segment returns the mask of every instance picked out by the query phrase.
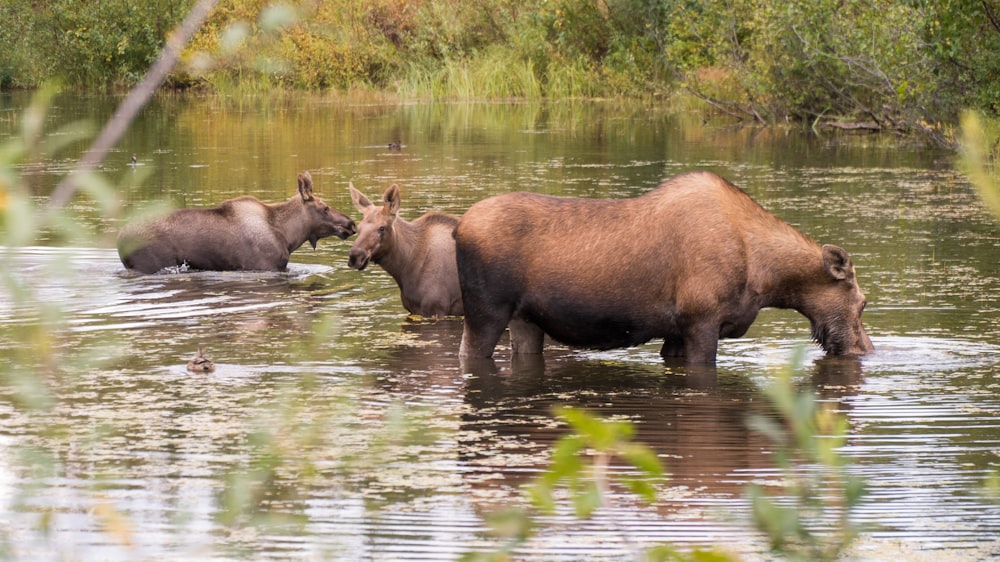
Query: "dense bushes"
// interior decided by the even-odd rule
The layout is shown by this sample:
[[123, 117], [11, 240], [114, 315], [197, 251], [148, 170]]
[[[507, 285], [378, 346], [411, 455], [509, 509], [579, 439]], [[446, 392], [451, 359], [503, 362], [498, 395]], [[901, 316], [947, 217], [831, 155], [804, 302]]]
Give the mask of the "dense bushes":
[[89, 89], [128, 86], [137, 82], [160, 53], [166, 34], [184, 17], [194, 0], [50, 0], [43, 2], [32, 0], [4, 0], [0, 5], [0, 87], [34, 87], [58, 77], [66, 84]]
[[[188, 67], [175, 73], [174, 83], [223, 88], [267, 89], [275, 86], [328, 90], [364, 89], [393, 92], [406, 96], [479, 97], [650, 96], [688, 90], [724, 111], [769, 123], [789, 121], [828, 125], [937, 133], [940, 121], [954, 122], [963, 106], [998, 113], [1000, 103], [1000, 0], [533, 0], [287, 0], [220, 0], [214, 15], [188, 50]], [[0, 85], [33, 86], [56, 74], [85, 87], [126, 85], [134, 82], [154, 57], [165, 36], [194, 1], [82, 0], [9, 0], [0, 5]], [[277, 25], [262, 14], [289, 14]]]

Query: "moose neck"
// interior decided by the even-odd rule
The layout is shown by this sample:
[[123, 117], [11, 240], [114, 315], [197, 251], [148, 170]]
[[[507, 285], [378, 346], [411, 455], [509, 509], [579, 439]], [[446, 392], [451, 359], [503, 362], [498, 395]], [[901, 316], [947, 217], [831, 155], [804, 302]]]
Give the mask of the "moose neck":
[[422, 234], [422, 229], [417, 225], [397, 216], [392, 226], [392, 235], [391, 248], [377, 259], [376, 263], [388, 273], [402, 286], [407, 271], [411, 271], [416, 257], [416, 249], [418, 245], [418, 241]]
[[811, 318], [805, 306], [805, 296], [816, 283], [825, 277], [822, 263], [822, 251], [818, 244], [789, 226], [787, 232], [759, 240], [751, 250], [751, 275], [750, 284], [761, 300], [760, 306], [793, 309]]
[[269, 205], [272, 211], [271, 221], [273, 227], [282, 233], [287, 243], [289, 252], [293, 252], [301, 246], [310, 237], [309, 222], [305, 217], [304, 203], [299, 195], [295, 195], [285, 202]]

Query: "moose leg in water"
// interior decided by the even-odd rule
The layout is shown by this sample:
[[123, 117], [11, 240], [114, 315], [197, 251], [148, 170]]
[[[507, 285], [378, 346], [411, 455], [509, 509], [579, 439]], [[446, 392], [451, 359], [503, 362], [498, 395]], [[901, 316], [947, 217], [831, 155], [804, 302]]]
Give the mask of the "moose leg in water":
[[156, 219], [127, 225], [119, 234], [117, 246], [124, 267], [143, 273], [155, 273], [167, 268], [185, 265], [196, 270], [246, 270], [285, 271], [291, 253], [307, 241], [315, 248], [319, 239], [333, 235], [343, 240], [355, 232], [355, 225], [352, 219], [328, 206], [323, 200], [314, 195], [311, 174], [304, 172], [298, 176], [298, 192], [284, 203], [266, 204], [249, 195], [226, 201], [214, 208], [177, 210]]
[[763, 307], [795, 308], [811, 321], [813, 338], [831, 355], [863, 355], [874, 349], [860, 319], [865, 303], [849, 253], [834, 245], [820, 245], [758, 205], [747, 194], [718, 175], [703, 172], [679, 175], [638, 198], [619, 200], [560, 198], [528, 193], [511, 193], [480, 200], [465, 213], [455, 231], [457, 264], [466, 320], [460, 352], [465, 357], [491, 357], [502, 333], [509, 324], [514, 353], [541, 353], [541, 333], [572, 346], [605, 349], [638, 345], [655, 338], [663, 338], [662, 356], [683, 358], [688, 363], [715, 363], [719, 338], [742, 337]]

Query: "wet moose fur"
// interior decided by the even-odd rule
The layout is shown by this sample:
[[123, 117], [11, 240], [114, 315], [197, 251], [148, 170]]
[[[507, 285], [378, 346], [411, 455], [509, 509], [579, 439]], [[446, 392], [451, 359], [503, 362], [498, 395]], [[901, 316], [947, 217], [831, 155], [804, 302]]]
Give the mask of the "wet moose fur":
[[228, 200], [216, 207], [203, 209], [179, 209], [159, 218], [126, 226], [118, 237], [118, 249], [122, 263], [128, 268], [143, 273], [155, 273], [166, 268], [185, 265], [196, 270], [246, 270], [285, 271], [291, 253], [308, 240], [314, 249], [318, 240], [332, 235], [344, 239], [356, 232], [353, 220], [330, 207], [314, 195], [311, 175], [306, 172], [298, 176], [298, 192], [284, 203], [266, 204], [251, 196]]
[[860, 319], [865, 303], [849, 254], [837, 246], [818, 244], [762, 208], [740, 189], [713, 173], [697, 172], [674, 177], [640, 197], [622, 200], [571, 199], [524, 193], [504, 194], [478, 202], [463, 216], [456, 231], [456, 256], [465, 311], [465, 324], [460, 354], [467, 357], [489, 358], [508, 323], [514, 353], [541, 353], [544, 334], [569, 345], [602, 349], [639, 345], [655, 338], [664, 338], [661, 356], [682, 358], [689, 363], [715, 363], [719, 338], [742, 337], [763, 307], [793, 308], [810, 319], [814, 338], [830, 355], [864, 354], [874, 349]]
[[349, 266], [362, 271], [370, 261], [376, 263], [392, 276], [399, 287], [404, 308], [412, 314], [427, 317], [438, 317], [464, 314], [455, 259], [455, 245], [453, 234], [459, 218], [432, 210], [411, 222], [399, 217], [400, 193], [398, 186], [394, 184], [383, 193], [383, 205], [377, 206], [351, 184], [350, 191], [354, 205], [363, 215], [363, 220], [358, 223], [358, 236], [349, 253]]

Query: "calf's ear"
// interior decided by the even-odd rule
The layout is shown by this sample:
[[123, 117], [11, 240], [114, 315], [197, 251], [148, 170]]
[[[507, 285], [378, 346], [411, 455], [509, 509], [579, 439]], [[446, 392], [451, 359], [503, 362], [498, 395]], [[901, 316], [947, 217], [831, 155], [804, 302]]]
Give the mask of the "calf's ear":
[[313, 185], [311, 176], [309, 172], [306, 171], [298, 175], [298, 191], [304, 202], [308, 202], [313, 200]]
[[352, 201], [356, 209], [364, 215], [368, 209], [372, 207], [372, 202], [362, 193], [353, 186], [353, 182], [349, 182], [349, 189]]
[[400, 196], [398, 184], [392, 184], [385, 192], [383, 195], [383, 199], [386, 210], [392, 216], [396, 216], [400, 206]]
[[831, 277], [836, 280], [846, 280], [853, 276], [853, 266], [849, 254], [844, 250], [837, 246], [828, 244], [822, 246], [822, 251], [824, 268]]

